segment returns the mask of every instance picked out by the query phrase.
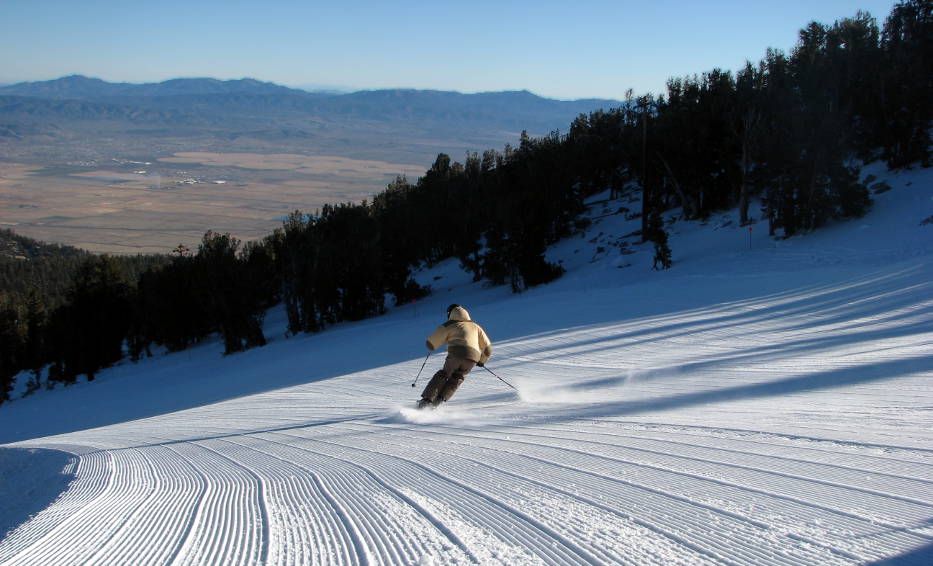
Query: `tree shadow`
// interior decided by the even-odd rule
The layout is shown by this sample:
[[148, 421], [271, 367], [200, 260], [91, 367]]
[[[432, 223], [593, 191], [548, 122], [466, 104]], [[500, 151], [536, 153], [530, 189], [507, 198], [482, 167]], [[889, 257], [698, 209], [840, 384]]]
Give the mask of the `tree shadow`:
[[27, 521], [30, 517], [51, 505], [67, 488], [74, 477], [74, 471], [70, 465], [76, 459], [70, 454], [58, 450], [0, 448], [0, 528], [0, 542], [14, 529]]
[[556, 412], [552, 410], [540, 411], [529, 410], [522, 415], [523, 423], [550, 423], [589, 418], [614, 417], [673, 410], [702, 405], [787, 395], [854, 385], [896, 378], [906, 374], [933, 371], [933, 354], [914, 358], [894, 360], [836, 369], [766, 382], [733, 386], [634, 401], [617, 400], [573, 406], [573, 410]]
[[879, 561], [869, 563], [869, 566], [928, 566], [933, 563], [933, 542], [924, 546], [894, 557], [883, 559]]
[[[655, 325], [642, 329], [618, 331], [608, 330], [608, 335], [573, 343], [574, 353], [580, 355], [597, 352], [605, 345], [632, 347], [660, 340], [686, 337], [700, 331], [713, 332], [743, 325], [782, 322], [781, 329], [789, 332], [803, 330], [818, 325], [838, 325], [852, 320], [853, 316], [892, 320], [915, 315], [919, 313], [884, 316], [889, 312], [916, 306], [920, 289], [933, 288], [933, 282], [910, 283], [909, 277], [915, 274], [916, 268], [897, 273], [866, 277], [843, 285], [822, 285], [720, 305], [715, 308], [678, 312], [674, 318], [680, 321], [669, 324]], [[600, 328], [599, 323], [586, 326], [561, 329], [529, 337], [537, 339]], [[551, 353], [547, 345], [537, 349], [522, 350], [523, 357], [543, 354], [538, 359], [543, 361], [561, 358], [562, 353]], [[625, 321], [624, 326], [638, 325], [639, 320]], [[771, 303], [767, 307], [753, 308], [749, 305]], [[697, 316], [696, 320], [681, 321], [684, 316]], [[901, 282], [899, 287], [892, 291], [891, 284]], [[933, 308], [925, 307], [921, 312], [929, 313]], [[594, 346], [589, 349], [578, 349], [585, 346]]]

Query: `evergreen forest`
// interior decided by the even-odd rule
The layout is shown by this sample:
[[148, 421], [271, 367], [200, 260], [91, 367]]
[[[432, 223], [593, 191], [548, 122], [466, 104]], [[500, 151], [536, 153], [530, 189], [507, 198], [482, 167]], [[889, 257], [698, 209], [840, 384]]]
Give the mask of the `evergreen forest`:
[[871, 181], [861, 178], [861, 164], [882, 159], [890, 168], [930, 167], [930, 125], [933, 118], [933, 0], [902, 0], [881, 25], [865, 11], [829, 25], [813, 22], [803, 29], [790, 53], [770, 48], [761, 60], [734, 71], [720, 69], [668, 80], [666, 93], [634, 95], [630, 90], [622, 106], [578, 116], [566, 131], [535, 138], [523, 133], [516, 145], [467, 155], [461, 163], [441, 153], [424, 175], [413, 182], [401, 176], [367, 202], [328, 205], [313, 213], [295, 210], [279, 229], [262, 240], [244, 243], [229, 234], [207, 231], [196, 251], [180, 247], [167, 255], [127, 257], [95, 255], [62, 246], [45, 246], [5, 231], [0, 236], [0, 401], [7, 400], [17, 374], [28, 375], [27, 393], [54, 383], [73, 384], [81, 375], [92, 381], [100, 370], [128, 357], [134, 361], [151, 354], [155, 346], [179, 352], [219, 332], [227, 354], [266, 344], [261, 325], [267, 308], [284, 303], [290, 334], [316, 332], [336, 323], [378, 316], [388, 303], [405, 304], [431, 293], [412, 279], [414, 269], [455, 257], [477, 280], [510, 287], [515, 292], [559, 278], [563, 268], [545, 260], [546, 247], [582, 228], [585, 198], [607, 190], [639, 198], [642, 229], [636, 236], [655, 245], [657, 269], [671, 266], [662, 212], [679, 208], [684, 219], [701, 219], [723, 209], [738, 207], [742, 222], [765, 221], [773, 238], [784, 238], [816, 229], [833, 220], [861, 216], [871, 207]]

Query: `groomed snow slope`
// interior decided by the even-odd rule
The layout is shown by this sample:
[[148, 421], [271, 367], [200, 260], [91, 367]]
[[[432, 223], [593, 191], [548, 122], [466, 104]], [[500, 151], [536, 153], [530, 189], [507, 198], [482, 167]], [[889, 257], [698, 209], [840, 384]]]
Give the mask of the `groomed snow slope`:
[[[614, 244], [638, 225], [615, 212], [624, 202], [594, 203], [590, 233], [562, 243], [550, 252], [569, 269], [564, 279], [520, 295], [474, 285], [449, 262], [421, 275], [435, 287], [435, 296], [371, 321], [341, 325], [321, 334], [284, 339], [280, 314], [269, 316], [277, 335], [266, 348], [222, 358], [217, 342], [190, 351], [108, 369], [96, 382], [34, 395], [0, 407], [0, 440], [7, 470], [25, 470], [3, 478], [6, 492], [28, 485], [37, 448], [71, 453], [73, 481], [57, 500], [0, 541], [0, 565], [136, 564], [439, 564], [744, 564], [749, 565], [930, 564], [933, 554], [933, 225], [921, 223], [933, 213], [933, 170], [883, 175], [895, 189], [878, 196], [868, 217], [779, 242], [768, 239], [762, 222], [750, 234], [726, 214], [705, 224], [673, 223], [674, 269], [650, 272], [651, 250], [632, 244], [624, 256]], [[423, 343], [451, 301], [465, 304], [497, 344], [489, 369], [518, 386], [519, 395], [478, 367], [450, 403], [433, 413], [412, 410], [416, 394], [443, 359], [432, 355], [416, 390], [409, 386], [424, 360]]]

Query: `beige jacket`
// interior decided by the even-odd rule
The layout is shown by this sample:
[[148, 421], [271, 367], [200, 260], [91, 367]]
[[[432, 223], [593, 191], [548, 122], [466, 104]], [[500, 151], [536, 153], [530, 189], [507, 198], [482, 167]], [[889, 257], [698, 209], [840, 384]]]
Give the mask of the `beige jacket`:
[[450, 313], [449, 320], [437, 328], [427, 340], [427, 348], [432, 351], [447, 343], [448, 354], [471, 360], [475, 362], [485, 364], [492, 354], [492, 344], [483, 329], [476, 323], [471, 320], [468, 311], [462, 307], [456, 307]]

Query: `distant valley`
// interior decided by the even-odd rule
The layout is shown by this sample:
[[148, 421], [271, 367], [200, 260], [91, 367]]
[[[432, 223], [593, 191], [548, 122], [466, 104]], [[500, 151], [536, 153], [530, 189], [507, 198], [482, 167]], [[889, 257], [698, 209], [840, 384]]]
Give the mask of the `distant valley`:
[[49, 81], [21, 83], [0, 88], [0, 225], [32, 238], [111, 253], [165, 252], [180, 243], [193, 246], [207, 229], [230, 232], [244, 239], [258, 238], [274, 229], [284, 215], [294, 209], [313, 210], [326, 203], [367, 198], [400, 174], [413, 179], [425, 171], [440, 151], [462, 161], [467, 151], [501, 150], [506, 143], [516, 144], [522, 129], [539, 136], [555, 129], [565, 131], [576, 115], [621, 104], [613, 100], [556, 101], [523, 91], [473, 94], [410, 90], [362, 91], [348, 94], [314, 93], [254, 80], [178, 79], [152, 84], [111, 83], [80, 75]]

